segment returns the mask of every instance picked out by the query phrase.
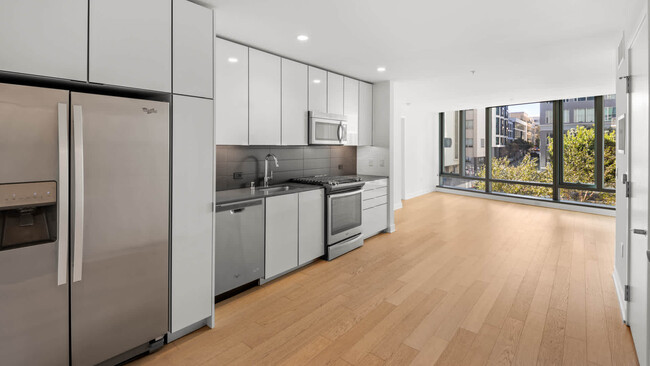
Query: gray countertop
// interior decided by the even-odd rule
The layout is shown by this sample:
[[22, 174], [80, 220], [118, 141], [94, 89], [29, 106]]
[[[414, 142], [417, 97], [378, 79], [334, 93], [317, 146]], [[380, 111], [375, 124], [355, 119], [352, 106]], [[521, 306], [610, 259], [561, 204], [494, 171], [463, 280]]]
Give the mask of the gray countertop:
[[[216, 192], [216, 205], [238, 202], [242, 201], [290, 194], [319, 189], [324, 189], [323, 187], [315, 185], [310, 185], [290, 182], [282, 184], [277, 184], [277, 186], [289, 186], [292, 188], [286, 191], [268, 192], [261, 191], [258, 186], [253, 192], [250, 188], [244, 188], [219, 191]], [[363, 181], [370, 181], [389, 178], [385, 176], [363, 175], [356, 175], [362, 178]]]
[[290, 183], [278, 184], [276, 186], [289, 186], [292, 188], [286, 191], [268, 192], [261, 191], [258, 186], [253, 192], [250, 188], [233, 189], [231, 190], [217, 191], [216, 194], [216, 205], [230, 203], [248, 200], [291, 194], [307, 191], [322, 189], [325, 189], [320, 186], [295, 183], [288, 182]]

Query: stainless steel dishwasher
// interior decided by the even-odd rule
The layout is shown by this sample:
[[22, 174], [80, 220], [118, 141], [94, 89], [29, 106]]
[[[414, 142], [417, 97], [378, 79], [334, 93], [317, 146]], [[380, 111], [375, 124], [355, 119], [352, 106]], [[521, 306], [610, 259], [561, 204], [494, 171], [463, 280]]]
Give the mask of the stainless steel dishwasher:
[[215, 225], [216, 229], [215, 270], [215, 296], [264, 277], [264, 198], [227, 204], [216, 205]]

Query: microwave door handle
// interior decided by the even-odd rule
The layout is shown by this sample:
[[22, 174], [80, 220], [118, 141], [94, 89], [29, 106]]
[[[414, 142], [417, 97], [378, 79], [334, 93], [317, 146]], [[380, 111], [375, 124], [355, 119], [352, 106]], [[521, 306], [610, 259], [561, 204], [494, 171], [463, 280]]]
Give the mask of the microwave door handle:
[[84, 151], [83, 146], [83, 113], [81, 105], [73, 105], [73, 133], [74, 155], [74, 208], [73, 259], [73, 282], [79, 282], [82, 278], [83, 250], [84, 208], [84, 159], [83, 155]]
[[338, 125], [337, 132], [337, 137], [340, 143], [342, 140], [342, 131], [343, 127], [342, 126], [342, 122]]
[[68, 122], [68, 105], [65, 103], [58, 103], [58, 181], [57, 188], [58, 192], [57, 196], [58, 218], [58, 253], [57, 286], [67, 284], [68, 263], [69, 223], [69, 201], [68, 197], [69, 185], [69, 179], [68, 175], [69, 171]]

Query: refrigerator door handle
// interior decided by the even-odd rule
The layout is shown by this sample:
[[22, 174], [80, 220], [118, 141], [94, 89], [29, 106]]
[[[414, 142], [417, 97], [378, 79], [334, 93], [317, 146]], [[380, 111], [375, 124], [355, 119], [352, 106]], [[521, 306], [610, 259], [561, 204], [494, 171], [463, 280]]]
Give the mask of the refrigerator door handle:
[[58, 233], [58, 264], [57, 285], [63, 285], [67, 283], [68, 263], [69, 223], [69, 168], [68, 123], [68, 105], [65, 103], [58, 103], [58, 203], [58, 220], [59, 224]]
[[84, 173], [83, 140], [83, 113], [81, 105], [73, 105], [73, 129], [74, 163], [74, 215], [73, 254], [73, 282], [81, 281], [82, 277], [83, 251], [84, 208]]

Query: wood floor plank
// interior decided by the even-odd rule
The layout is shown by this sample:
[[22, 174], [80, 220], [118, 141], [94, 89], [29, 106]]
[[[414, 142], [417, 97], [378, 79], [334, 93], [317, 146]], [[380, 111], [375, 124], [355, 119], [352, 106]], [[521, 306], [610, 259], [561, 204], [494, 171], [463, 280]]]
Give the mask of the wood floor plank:
[[[498, 364], [543, 365], [638, 365], [629, 328], [622, 322], [611, 274], [613, 269], [615, 218], [434, 192], [405, 202], [403, 208], [395, 213], [397, 231], [367, 239], [364, 246], [333, 261], [318, 261], [267, 284], [250, 289], [215, 305], [215, 329], [204, 328], [163, 347], [159, 352], [134, 361], [134, 365], [178, 366], [193, 365], [430, 365], [435, 364], [474, 365]], [[535, 225], [513, 225], [513, 219]]]
[[513, 363], [520, 337], [524, 324], [522, 321], [514, 318], [507, 318], [503, 325], [503, 326], [488, 360], [487, 365], [509, 365]]

